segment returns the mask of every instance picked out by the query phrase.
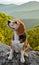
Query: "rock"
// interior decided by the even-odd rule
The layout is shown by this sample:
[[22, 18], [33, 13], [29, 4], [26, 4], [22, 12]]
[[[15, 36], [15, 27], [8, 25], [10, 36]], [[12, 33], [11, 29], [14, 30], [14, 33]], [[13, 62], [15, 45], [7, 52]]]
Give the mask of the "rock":
[[25, 57], [25, 61], [26, 59], [25, 63], [21, 63], [20, 60], [20, 53], [15, 53], [14, 51], [14, 55], [12, 59], [13, 60], [8, 60], [8, 56], [10, 55], [6, 55], [8, 54], [6, 53], [10, 51], [10, 47], [7, 45], [0, 43], [0, 65], [39, 65], [39, 51], [34, 51], [31, 49], [28, 50], [28, 57]]

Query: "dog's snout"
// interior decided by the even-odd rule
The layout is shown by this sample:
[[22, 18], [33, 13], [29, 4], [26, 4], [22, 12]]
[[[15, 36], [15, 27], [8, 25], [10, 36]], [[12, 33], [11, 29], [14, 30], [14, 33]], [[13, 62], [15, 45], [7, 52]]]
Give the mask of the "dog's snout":
[[10, 22], [11, 21], [8, 21], [8, 26]]

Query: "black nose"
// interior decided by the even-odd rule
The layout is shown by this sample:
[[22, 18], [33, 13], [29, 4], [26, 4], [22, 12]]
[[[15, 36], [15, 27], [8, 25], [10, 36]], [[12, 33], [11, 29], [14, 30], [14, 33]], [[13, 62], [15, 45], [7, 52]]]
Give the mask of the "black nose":
[[8, 21], [8, 26], [10, 22], [11, 21]]

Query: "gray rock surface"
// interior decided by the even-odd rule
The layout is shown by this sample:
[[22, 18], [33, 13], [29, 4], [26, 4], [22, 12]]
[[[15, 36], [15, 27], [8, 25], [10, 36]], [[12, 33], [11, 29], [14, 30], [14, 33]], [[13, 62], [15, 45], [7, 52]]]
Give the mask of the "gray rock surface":
[[39, 51], [34, 51], [31, 49], [28, 50], [28, 57], [25, 57], [26, 62], [24, 64], [20, 62], [20, 53], [14, 53], [14, 58], [13, 56], [12, 60], [8, 60], [8, 56], [10, 55], [6, 55], [8, 54], [6, 53], [10, 51], [10, 47], [7, 45], [0, 43], [0, 65], [39, 65]]

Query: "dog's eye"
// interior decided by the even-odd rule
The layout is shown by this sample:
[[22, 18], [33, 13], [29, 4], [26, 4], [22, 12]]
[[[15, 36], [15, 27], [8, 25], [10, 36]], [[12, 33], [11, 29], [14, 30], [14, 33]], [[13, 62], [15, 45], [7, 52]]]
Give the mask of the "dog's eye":
[[16, 24], [17, 24], [16, 20], [15, 23]]

